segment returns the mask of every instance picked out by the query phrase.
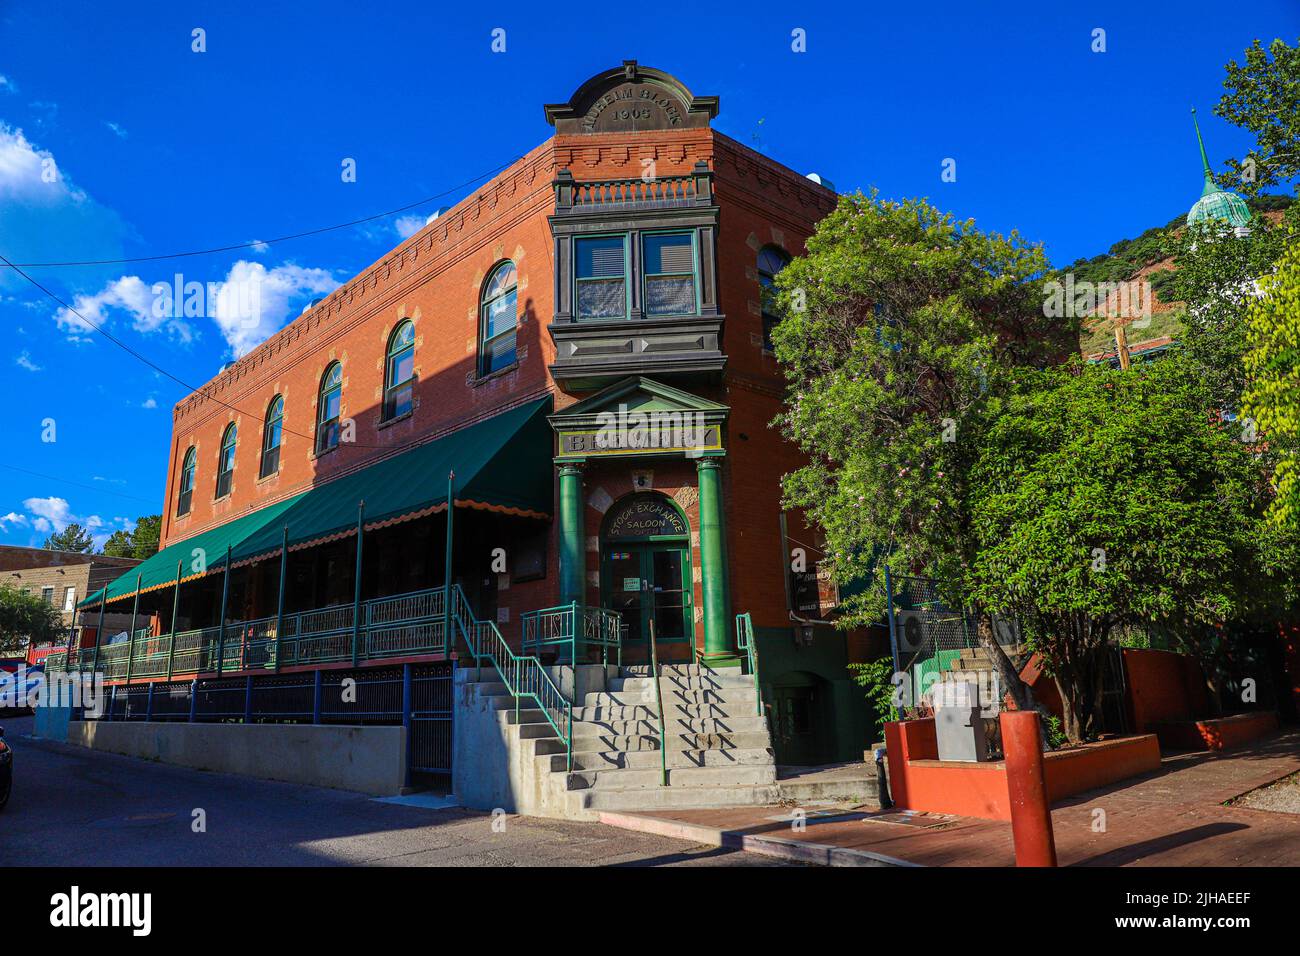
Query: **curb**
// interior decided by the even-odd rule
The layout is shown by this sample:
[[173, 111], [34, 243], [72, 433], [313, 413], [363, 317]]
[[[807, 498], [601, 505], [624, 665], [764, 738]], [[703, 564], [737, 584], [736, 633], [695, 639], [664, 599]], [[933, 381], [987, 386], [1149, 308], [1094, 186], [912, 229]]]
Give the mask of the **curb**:
[[599, 821], [603, 824], [628, 830], [743, 851], [786, 861], [812, 865], [838, 867], [889, 866], [916, 867], [921, 865], [877, 853], [776, 836], [752, 834], [663, 818], [612, 812], [599, 812]]

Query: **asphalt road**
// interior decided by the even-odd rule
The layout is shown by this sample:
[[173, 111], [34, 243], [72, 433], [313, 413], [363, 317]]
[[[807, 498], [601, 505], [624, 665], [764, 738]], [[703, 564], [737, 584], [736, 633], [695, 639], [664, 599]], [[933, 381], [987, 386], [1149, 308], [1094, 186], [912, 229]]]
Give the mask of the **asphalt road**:
[[[193, 770], [32, 739], [30, 718], [5, 718], [6, 739], [15, 751], [15, 785], [8, 808], [0, 813], [0, 866], [318, 866], [343, 865], [452, 866], [769, 866], [773, 862], [753, 855], [592, 824], [505, 815], [494, 826], [491, 815], [469, 811], [431, 809], [383, 803], [358, 794]], [[196, 833], [197, 818], [205, 825]]]

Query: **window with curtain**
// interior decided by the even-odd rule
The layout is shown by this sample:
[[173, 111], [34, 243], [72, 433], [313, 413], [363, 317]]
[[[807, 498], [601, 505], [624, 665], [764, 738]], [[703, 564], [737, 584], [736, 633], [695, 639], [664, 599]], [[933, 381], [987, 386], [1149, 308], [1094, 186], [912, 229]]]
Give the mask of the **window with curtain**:
[[479, 360], [478, 375], [483, 376], [513, 364], [516, 360], [517, 290], [517, 272], [513, 262], [504, 261], [495, 268], [484, 287], [481, 309]]
[[219, 499], [229, 494], [231, 490], [234, 469], [237, 432], [235, 424], [230, 423], [223, 434], [219, 454], [215, 497]]
[[341, 364], [334, 362], [326, 371], [322, 378], [318, 404], [318, 422], [316, 440], [316, 454], [338, 447], [340, 432], [342, 377]]
[[575, 242], [577, 315], [579, 319], [606, 320], [627, 318], [628, 302], [626, 279], [626, 239], [622, 236], [579, 238]]
[[265, 478], [279, 471], [280, 449], [282, 437], [284, 404], [282, 396], [276, 395], [268, 407], [265, 419], [263, 447], [259, 477]]
[[782, 317], [777, 309], [776, 300], [775, 276], [790, 262], [790, 256], [778, 247], [768, 246], [760, 250], [757, 262], [757, 271], [759, 276], [763, 330], [763, 347], [769, 351], [773, 349], [771, 334], [772, 330]]
[[642, 239], [645, 312], [649, 316], [693, 315], [697, 312], [695, 282], [695, 260], [693, 240], [690, 232], [666, 234], [647, 234]]
[[410, 321], [404, 321], [393, 331], [387, 352], [383, 418], [386, 421], [411, 412], [414, 380], [414, 327]]
[[196, 467], [196, 450], [192, 445], [187, 451], [183, 460], [179, 486], [176, 513], [178, 517], [189, 513], [191, 509]]

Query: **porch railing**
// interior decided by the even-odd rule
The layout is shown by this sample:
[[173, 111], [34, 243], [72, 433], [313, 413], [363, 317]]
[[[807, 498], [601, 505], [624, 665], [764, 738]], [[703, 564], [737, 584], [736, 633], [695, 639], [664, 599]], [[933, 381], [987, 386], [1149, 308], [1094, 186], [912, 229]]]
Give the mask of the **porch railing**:
[[608, 665], [612, 648], [617, 665], [622, 665], [622, 639], [621, 616], [618, 612], [610, 609], [586, 606], [573, 603], [524, 613], [521, 617], [523, 637], [522, 647], [525, 653], [541, 654], [544, 648], [556, 648], [557, 656], [564, 647], [568, 650], [567, 663], [585, 662], [590, 648], [599, 648], [601, 664]]
[[[160, 635], [151, 634], [148, 628], [137, 631], [131, 640], [100, 646], [98, 664], [107, 679], [141, 678], [184, 674], [244, 672], [351, 660], [355, 605], [349, 604], [284, 614], [282, 628], [277, 628], [278, 616], [226, 623], [225, 628], [214, 626]], [[365, 660], [446, 652], [443, 587], [368, 600], [361, 604], [358, 657]], [[94, 647], [51, 654], [46, 659], [46, 672], [93, 669], [96, 660]]]

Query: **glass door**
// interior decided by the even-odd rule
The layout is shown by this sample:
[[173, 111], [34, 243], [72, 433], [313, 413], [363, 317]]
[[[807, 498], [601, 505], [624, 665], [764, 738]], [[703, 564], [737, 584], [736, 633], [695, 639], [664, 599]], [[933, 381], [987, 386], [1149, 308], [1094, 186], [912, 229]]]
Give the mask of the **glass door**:
[[[621, 613], [626, 647], [649, 655], [645, 644], [652, 619], [661, 653], [665, 644], [680, 643], [689, 645], [693, 634], [692, 600], [689, 563], [685, 546], [664, 543], [612, 545], [604, 557], [604, 583], [608, 606]], [[681, 655], [670, 655], [689, 657], [689, 651]]]

